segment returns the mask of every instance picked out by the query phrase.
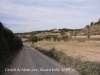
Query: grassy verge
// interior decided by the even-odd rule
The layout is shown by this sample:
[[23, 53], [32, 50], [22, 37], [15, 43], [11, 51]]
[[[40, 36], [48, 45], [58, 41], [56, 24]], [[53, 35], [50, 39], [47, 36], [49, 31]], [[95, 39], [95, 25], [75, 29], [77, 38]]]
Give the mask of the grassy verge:
[[80, 72], [81, 75], [100, 75], [100, 63], [98, 62], [91, 62], [81, 61], [80, 58], [76, 58], [76, 59], [69, 56], [66, 56], [68, 55], [61, 51], [58, 51], [54, 48], [50, 49], [49, 51], [42, 49], [41, 48], [32, 46], [33, 47], [37, 49], [37, 50], [50, 57], [51, 58], [52, 58], [61, 63], [68, 66], [69, 67], [73, 68]]

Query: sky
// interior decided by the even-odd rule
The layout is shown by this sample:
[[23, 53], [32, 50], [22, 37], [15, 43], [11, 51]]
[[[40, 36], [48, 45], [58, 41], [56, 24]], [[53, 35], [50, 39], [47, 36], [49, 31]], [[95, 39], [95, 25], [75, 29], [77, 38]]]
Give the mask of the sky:
[[40, 30], [56, 29], [63, 28], [73, 29], [84, 28], [87, 24], [88, 26], [91, 22], [95, 22], [99, 20], [97, 19], [100, 19], [100, 0], [0, 0], [0, 21], [7, 27], [13, 31], [14, 33], [27, 32], [35, 31]]

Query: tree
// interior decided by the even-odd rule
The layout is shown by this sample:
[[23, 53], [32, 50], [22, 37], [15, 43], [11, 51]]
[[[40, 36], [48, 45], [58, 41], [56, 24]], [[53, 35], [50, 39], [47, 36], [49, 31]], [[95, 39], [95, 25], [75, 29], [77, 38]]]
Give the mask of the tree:
[[85, 26], [87, 27], [87, 38], [90, 39], [90, 26], [89, 25]]
[[54, 41], [57, 41], [58, 37], [57, 35], [54, 35], [53, 38]]
[[[14, 34], [11, 30], [4, 26], [4, 25], [1, 21], [0, 24], [0, 75], [3, 75], [3, 70], [5, 65], [6, 66], [5, 64], [10, 61], [8, 60], [13, 57], [20, 49], [23, 45], [22, 40], [21, 42], [21, 38], [20, 38]], [[3, 64], [4, 64], [4, 65], [3, 66]]]
[[100, 22], [100, 19], [97, 21]]
[[52, 37], [50, 36], [52, 35], [48, 35], [44, 38], [48, 41], [50, 41]]
[[64, 36], [62, 38], [63, 41], [67, 41], [68, 43], [69, 37], [68, 39], [68, 35]]
[[73, 34], [76, 40], [77, 33], [79, 32], [76, 31], [75, 30]]
[[0, 31], [4, 28], [3, 24], [0, 22]]
[[98, 21], [98, 24], [100, 24], [100, 18]]
[[94, 22], [91, 22], [90, 25], [93, 26], [94, 24]]
[[62, 38], [64, 34], [65, 36], [65, 32], [63, 31], [61, 31]]
[[72, 39], [73, 31], [71, 31], [70, 34], [70, 39]]
[[36, 42], [37, 42], [37, 37], [33, 35], [30, 35], [29, 39], [28, 37], [28, 41], [33, 43]]
[[58, 36], [57, 41], [60, 42], [61, 38], [59, 37]]

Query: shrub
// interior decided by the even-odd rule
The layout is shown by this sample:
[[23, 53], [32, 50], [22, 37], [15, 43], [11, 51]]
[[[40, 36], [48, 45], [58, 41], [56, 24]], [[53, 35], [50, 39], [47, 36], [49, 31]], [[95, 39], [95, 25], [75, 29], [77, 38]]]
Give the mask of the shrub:
[[0, 75], [2, 75], [2, 71], [3, 71], [5, 66], [7, 65], [10, 60], [9, 59], [11, 56], [12, 55], [19, 51], [20, 49], [23, 45], [23, 44], [20, 38], [19, 37], [14, 35], [12, 31], [5, 27], [4, 27], [2, 23], [0, 21]]
[[78, 72], [82, 75], [100, 75], [100, 63], [98, 62], [85, 62], [80, 60], [80, 58], [76, 58], [76, 59], [66, 55], [64, 52], [60, 51], [58, 51], [54, 48], [53, 48], [50, 50], [49, 51], [41, 49], [41, 48], [36, 47], [36, 49], [37, 49], [44, 54], [50, 57], [51, 58], [52, 58], [61, 63], [67, 65], [67, 67], [70, 67], [76, 69], [78, 71], [80, 71]]

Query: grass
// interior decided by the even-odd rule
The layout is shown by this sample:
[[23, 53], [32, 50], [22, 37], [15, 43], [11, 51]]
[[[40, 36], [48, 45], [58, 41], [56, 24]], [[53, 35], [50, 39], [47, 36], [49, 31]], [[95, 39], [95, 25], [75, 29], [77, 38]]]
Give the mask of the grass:
[[81, 60], [84, 61], [88, 61], [95, 62], [93, 61], [100, 62], [100, 45], [99, 47], [100, 43], [100, 42], [60, 42], [46, 41], [40, 41], [34, 44], [36, 47], [39, 47], [46, 50], [49, 50], [53, 47], [57, 49], [58, 51], [61, 50], [67, 54], [69, 56], [74, 57], [72, 58], [82, 57]]
[[95, 44], [95, 46], [100, 47], [100, 44]]
[[58, 51], [54, 48], [53, 48], [49, 50], [45, 50], [38, 47], [35, 47], [37, 50], [50, 57], [51, 58], [52, 58], [61, 63], [67, 66], [68, 67], [74, 68], [75, 69], [82, 75], [100, 75], [100, 63], [98, 62], [91, 62], [81, 61], [80, 58], [76, 58], [76, 59], [71, 57], [66, 54], [64, 53], [66, 52]]

